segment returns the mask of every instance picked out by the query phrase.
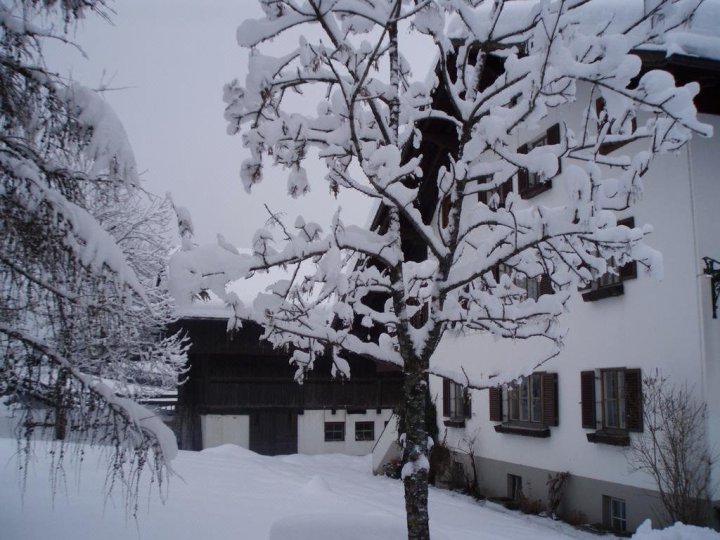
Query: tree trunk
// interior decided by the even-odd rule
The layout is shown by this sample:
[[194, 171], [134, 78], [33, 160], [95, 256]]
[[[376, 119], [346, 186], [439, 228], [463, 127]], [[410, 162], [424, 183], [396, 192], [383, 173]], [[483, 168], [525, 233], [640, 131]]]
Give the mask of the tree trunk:
[[429, 464], [427, 446], [427, 433], [425, 413], [427, 388], [426, 370], [422, 361], [413, 354], [411, 358], [406, 358], [406, 378], [404, 386], [405, 441], [404, 461], [406, 465], [403, 470], [408, 534], [408, 540], [429, 540], [428, 489], [428, 470]]

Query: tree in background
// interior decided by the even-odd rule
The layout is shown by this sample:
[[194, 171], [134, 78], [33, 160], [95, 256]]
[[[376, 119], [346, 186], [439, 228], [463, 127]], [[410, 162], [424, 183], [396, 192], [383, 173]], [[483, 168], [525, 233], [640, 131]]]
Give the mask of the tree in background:
[[707, 413], [705, 404], [698, 402], [688, 388], [674, 386], [658, 373], [643, 379], [643, 432], [631, 440], [630, 462], [634, 470], [642, 471], [650, 475], [657, 485], [661, 501], [671, 524], [679, 521], [686, 524], [705, 526], [709, 525], [713, 489], [711, 483], [711, 470], [714, 459], [709, 449], [706, 433]]
[[[338, 211], [328, 232], [300, 217], [288, 224], [277, 215], [255, 235], [251, 256], [218, 247], [187, 254], [175, 278], [187, 286], [186, 298], [208, 289], [234, 307], [233, 327], [248, 318], [266, 326], [265, 337], [278, 346], [292, 346], [299, 381], [318, 355], [331, 354], [337, 374], [349, 375], [347, 354], [359, 355], [403, 367], [406, 379], [404, 390], [405, 465], [403, 470], [409, 539], [429, 539], [427, 503], [428, 447], [425, 412], [430, 359], [446, 331], [483, 331], [508, 339], [546, 338], [557, 352], [564, 337], [557, 320], [578, 288], [635, 259], [651, 273], [660, 270], [659, 255], [643, 243], [651, 228], [619, 226], [614, 212], [630, 208], [641, 196], [644, 175], [654, 154], [680, 149], [694, 131], [709, 136], [711, 129], [696, 120], [692, 98], [700, 89], [695, 83], [677, 87], [671, 75], [657, 70], [641, 75], [641, 61], [630, 52], [648, 43], [661, 44], [663, 32], [682, 26], [696, 9], [698, 1], [638, 1], [614, 14], [607, 3], [583, 0], [539, 1], [261, 0], [265, 18], [243, 22], [236, 33], [240, 45], [249, 48], [249, 72], [244, 85], [235, 80], [224, 88], [229, 133], [239, 134], [251, 156], [242, 163], [241, 178], [247, 190], [263, 179], [263, 167], [269, 163], [286, 168], [289, 196], [297, 197], [311, 189], [306, 163], [324, 162], [328, 189], [353, 191], [377, 203], [374, 223], [368, 229], [344, 224]], [[577, 132], [562, 121], [541, 146], [518, 145], [531, 129], [583, 95], [585, 110]], [[225, 284], [274, 268], [285, 268], [289, 274], [246, 306]], [[473, 389], [508, 382], [502, 375], [478, 377], [472, 369], [457, 372], [439, 365], [432, 372]], [[556, 206], [535, 205], [529, 198], [561, 173], [566, 197]], [[413, 74], [404, 55], [412, 55], [419, 39], [433, 44], [435, 56], [426, 58], [427, 71]], [[601, 149], [630, 142], [628, 156], [610, 156]], [[468, 362], [483, 362], [480, 350]]]
[[[107, 104], [91, 90], [63, 80], [45, 65], [41, 46], [48, 40], [67, 41], [66, 32], [88, 12], [108, 16], [104, 0], [60, 1], [18, 0], [0, 5], [0, 283], [3, 298], [0, 307], [0, 395], [25, 411], [19, 434], [25, 460], [29, 458], [33, 432], [49, 429], [56, 439], [100, 443], [111, 449], [110, 479], [134, 490], [141, 470], [148, 469], [161, 481], [177, 449], [173, 434], [154, 414], [127, 397], [162, 387], [174, 389], [185, 362], [185, 343], [180, 336], [162, 334], [173, 316], [169, 296], [159, 287], [158, 278], [164, 271], [167, 253], [165, 230], [171, 207], [149, 195], [140, 188], [133, 155], [122, 125]], [[66, 448], [62, 442], [56, 456], [62, 457]]]

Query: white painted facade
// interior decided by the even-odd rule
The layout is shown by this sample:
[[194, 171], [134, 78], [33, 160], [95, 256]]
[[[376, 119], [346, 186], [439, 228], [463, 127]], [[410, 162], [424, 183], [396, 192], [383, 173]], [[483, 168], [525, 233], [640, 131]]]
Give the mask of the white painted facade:
[[[366, 455], [371, 453], [374, 445], [384, 428], [385, 424], [393, 413], [391, 409], [381, 409], [379, 413], [369, 409], [364, 414], [348, 414], [346, 410], [338, 410], [334, 413], [330, 410], [305, 410], [303, 414], [298, 416], [298, 453], [306, 454], [340, 453], [350, 455]], [[343, 422], [345, 426], [345, 436], [343, 441], [325, 442], [324, 429], [325, 422]], [[356, 422], [372, 422], [374, 426], [374, 436], [372, 440], [362, 441], [355, 441], [355, 426]]]
[[[341, 453], [349, 455], [366, 455], [370, 453], [392, 414], [392, 409], [368, 409], [361, 413], [350, 413], [342, 408], [334, 410], [306, 410], [297, 416], [298, 453], [305, 454]], [[202, 449], [227, 444], [233, 444], [250, 449], [250, 415], [208, 414], [201, 415]], [[344, 423], [344, 436], [342, 441], [325, 441], [325, 422]], [[356, 441], [356, 426], [357, 422], [373, 422], [373, 439]]]
[[[550, 428], [550, 438], [538, 438], [495, 431], [489, 416], [488, 391], [472, 391], [472, 414], [463, 428], [445, 427], [440, 409], [438, 417], [441, 438], [447, 430], [447, 444], [454, 449], [466, 448], [468, 439], [479, 434], [474, 452], [481, 459], [550, 471], [568, 471], [574, 476], [643, 489], [656, 489], [649, 477], [630, 470], [626, 448], [588, 441], [586, 435], [594, 430], [582, 429], [580, 371], [607, 368], [641, 368], [644, 377], [658, 370], [675, 384], [688, 386], [708, 407], [707, 431], [710, 448], [720, 450], [720, 319], [712, 319], [710, 283], [702, 274], [704, 255], [720, 260], [720, 117], [700, 114], [701, 121], [714, 125], [716, 136], [708, 140], [698, 137], [676, 154], [657, 158], [643, 179], [645, 187], [643, 200], [617, 218], [634, 217], [636, 227], [651, 223], [655, 230], [646, 241], [664, 255], [664, 278], [659, 281], [638, 270], [638, 277], [624, 282], [624, 295], [586, 302], [577, 293], [562, 323], [568, 330], [562, 353], [536, 370], [558, 373], [559, 425]], [[529, 374], [550, 348], [540, 341], [502, 341], [482, 334], [445, 335], [432, 361], [449, 366], [463, 365], [470, 371], [486, 375], [511, 370], [517, 376]], [[524, 144], [560, 118], [578, 132], [572, 121], [587, 103], [581, 99], [516, 144]], [[534, 204], [560, 205], [565, 198], [563, 174], [554, 180], [553, 188], [529, 201]], [[441, 409], [443, 385], [440, 378], [431, 377], [431, 394]], [[492, 496], [506, 496], [506, 484], [484, 485], [480, 485]], [[529, 485], [532, 497], [546, 499], [546, 487]], [[714, 470], [714, 483], [720, 486], [720, 467]], [[613, 155], [621, 155], [632, 146], [617, 149]], [[602, 504], [598, 498], [587, 504]]]

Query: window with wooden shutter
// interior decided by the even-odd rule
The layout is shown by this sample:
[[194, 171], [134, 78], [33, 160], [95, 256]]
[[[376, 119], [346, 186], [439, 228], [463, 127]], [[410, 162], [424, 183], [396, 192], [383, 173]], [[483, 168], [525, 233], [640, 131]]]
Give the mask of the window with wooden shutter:
[[[597, 123], [598, 136], [607, 122], [606, 107], [606, 103], [603, 97], [599, 97], [595, 102]], [[623, 140], [609, 141], [601, 143], [598, 148], [598, 153], [601, 155], [607, 155], [614, 151], [631, 142], [632, 141], [626, 138]], [[637, 129], [637, 119], [633, 116], [632, 118], [628, 118], [630, 125], [626, 125], [626, 129], [629, 128], [630, 132], [628, 135], [634, 134]], [[607, 137], [608, 133], [604, 136]]]
[[[623, 281], [636, 278], [637, 276], [637, 261], [631, 261], [619, 268], [618, 272], [621, 279]], [[629, 228], [634, 228], [635, 226], [634, 217], [630, 217], [620, 220], [618, 220], [617, 224], [626, 226]]]
[[[623, 282], [637, 277], [637, 265], [636, 261], [632, 261], [619, 268], [615, 267], [612, 258], [608, 264], [614, 268], [596, 279], [582, 293], [582, 297], [585, 302], [594, 301], [609, 297], [624, 295], [624, 287]], [[626, 226], [630, 228], [634, 228], [634, 217], [618, 220], [617, 224]]]
[[583, 371], [581, 374], [581, 400], [582, 426], [584, 428], [596, 429], [596, 411], [595, 388], [595, 371]]
[[489, 416], [490, 421], [501, 422], [503, 421], [503, 408], [502, 387], [494, 387], [489, 389]]
[[[526, 199], [537, 195], [552, 188], [552, 180], [543, 178], [541, 174], [537, 172], [530, 172], [524, 168], [518, 169], [518, 192], [520, 196]], [[547, 145], [553, 145], [560, 144], [561, 134], [559, 124], [555, 124], [547, 129], [543, 135], [532, 141], [522, 145], [518, 148], [517, 152], [521, 154], [527, 154], [535, 148]], [[558, 174], [560, 171], [560, 164], [558, 164]]]
[[[602, 414], [601, 422], [602, 428], [586, 435], [589, 442], [608, 444], [618, 446], [627, 446], [631, 443], [628, 432], [643, 432], [642, 405], [642, 375], [640, 369], [613, 368], [601, 370], [599, 383], [600, 387], [600, 402]], [[593, 372], [582, 372], [581, 379], [583, 402], [583, 427], [589, 428], [597, 427], [589, 424], [590, 407], [587, 398], [590, 393], [595, 394], [596, 380]], [[592, 413], [594, 418], [595, 406], [592, 406]], [[592, 373], [592, 384], [590, 375]]]
[[464, 427], [466, 418], [470, 417], [471, 408], [470, 401], [470, 396], [467, 389], [451, 380], [447, 379], [443, 379], [443, 415], [447, 419], [442, 423], [449, 427]]
[[[558, 377], [556, 373], [542, 373], [538, 372], [522, 378], [507, 388], [507, 405], [506, 418], [504, 423], [494, 426], [495, 431], [499, 433], [507, 433], [540, 438], [550, 437], [550, 431], [549, 426], [558, 426]], [[502, 408], [503, 404], [502, 395], [502, 389], [496, 388], [490, 396], [491, 420], [503, 421]]]
[[[478, 191], [478, 200], [493, 209], [502, 208], [505, 206], [505, 200], [507, 196], [512, 190], [511, 178], [493, 189]], [[493, 175], [483, 175], [478, 181], [479, 184], [486, 184], [493, 181]]]

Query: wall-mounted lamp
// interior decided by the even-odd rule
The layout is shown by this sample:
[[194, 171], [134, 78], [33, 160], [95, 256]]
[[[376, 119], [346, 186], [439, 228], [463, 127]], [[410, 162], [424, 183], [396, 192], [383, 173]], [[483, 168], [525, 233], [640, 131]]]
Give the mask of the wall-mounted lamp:
[[705, 267], [703, 271], [703, 274], [711, 279], [711, 290], [712, 300], [713, 318], [717, 320], [718, 298], [720, 295], [720, 262], [709, 257], [703, 257]]

